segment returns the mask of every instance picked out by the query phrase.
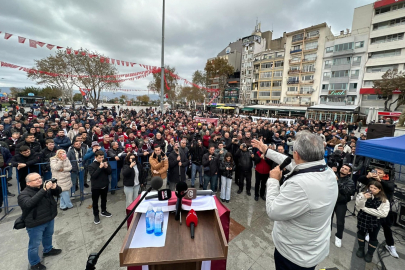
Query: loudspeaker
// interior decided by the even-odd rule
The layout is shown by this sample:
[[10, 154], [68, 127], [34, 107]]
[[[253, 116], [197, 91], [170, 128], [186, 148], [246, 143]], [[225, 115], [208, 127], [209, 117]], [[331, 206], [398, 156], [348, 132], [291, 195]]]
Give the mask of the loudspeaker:
[[405, 204], [401, 203], [400, 206], [399, 210], [397, 214], [397, 224], [405, 228]]
[[395, 125], [379, 124], [371, 124], [368, 126], [367, 135], [367, 139], [373, 139], [385, 137], [393, 137], [395, 132]]

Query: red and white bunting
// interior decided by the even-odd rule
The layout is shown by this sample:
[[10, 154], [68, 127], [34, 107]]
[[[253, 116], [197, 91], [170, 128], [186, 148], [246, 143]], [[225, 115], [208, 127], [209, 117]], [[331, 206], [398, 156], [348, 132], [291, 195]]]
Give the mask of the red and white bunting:
[[37, 48], [37, 41], [33, 40], [30, 39], [29, 42], [29, 46], [33, 48]]
[[41, 47], [42, 47], [47, 43], [37, 41], [37, 44]]
[[7, 33], [5, 33], [4, 39], [8, 39], [14, 34]]
[[50, 50], [52, 50], [55, 46], [56, 45], [48, 44], [45, 46]]
[[19, 36], [18, 38], [18, 42], [23, 44], [25, 42], [26, 38], [24, 37]]

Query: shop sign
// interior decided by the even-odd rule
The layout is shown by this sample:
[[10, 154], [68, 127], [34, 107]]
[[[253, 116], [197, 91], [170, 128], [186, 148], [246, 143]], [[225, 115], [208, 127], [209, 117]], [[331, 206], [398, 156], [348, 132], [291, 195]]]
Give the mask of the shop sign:
[[345, 96], [346, 94], [346, 90], [329, 90], [328, 93], [328, 95], [335, 96]]

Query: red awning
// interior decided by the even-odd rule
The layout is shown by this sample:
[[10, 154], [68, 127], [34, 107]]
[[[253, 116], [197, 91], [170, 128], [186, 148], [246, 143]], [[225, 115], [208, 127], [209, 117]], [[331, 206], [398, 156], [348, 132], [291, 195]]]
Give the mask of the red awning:
[[229, 81], [231, 82], [227, 82], [230, 83], [238, 83], [238, 81]]
[[401, 112], [378, 112], [378, 115], [387, 116], [391, 116], [398, 117], [403, 113]]
[[376, 89], [372, 88], [361, 88], [360, 90], [360, 94], [376, 94]]
[[405, 1], [403, 0], [380, 0], [382, 1], [377, 1], [374, 3], [374, 7], [375, 9], [378, 8], [389, 5], [400, 2]]

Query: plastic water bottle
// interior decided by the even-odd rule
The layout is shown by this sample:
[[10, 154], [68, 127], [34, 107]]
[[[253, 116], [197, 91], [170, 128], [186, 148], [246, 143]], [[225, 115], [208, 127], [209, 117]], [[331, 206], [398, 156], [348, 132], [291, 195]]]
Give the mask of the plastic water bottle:
[[154, 233], [154, 227], [155, 217], [155, 213], [153, 209], [152, 205], [149, 205], [148, 210], [146, 213], [146, 230], [147, 234], [151, 234]]
[[161, 207], [158, 207], [155, 216], [155, 221], [154, 232], [155, 236], [161, 236], [163, 233], [163, 229], [164, 215]]

